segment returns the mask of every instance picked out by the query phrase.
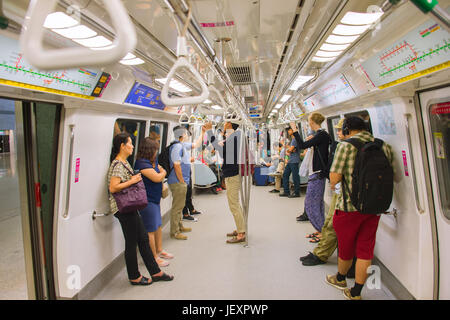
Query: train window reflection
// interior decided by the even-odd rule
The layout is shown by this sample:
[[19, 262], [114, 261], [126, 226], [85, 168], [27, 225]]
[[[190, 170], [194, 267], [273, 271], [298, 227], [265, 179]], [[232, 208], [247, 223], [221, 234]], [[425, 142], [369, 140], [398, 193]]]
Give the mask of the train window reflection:
[[342, 117], [338, 116], [336, 117], [332, 117], [327, 120], [328, 127], [328, 131], [334, 142], [335, 141], [339, 141], [338, 137], [337, 136], [337, 131], [335, 128], [336, 124], [337, 125], [341, 118]]
[[134, 147], [133, 154], [127, 159], [129, 163], [133, 166], [136, 159], [137, 149], [138, 151], [139, 142], [145, 138], [145, 121], [126, 119], [117, 119], [114, 125], [114, 136], [121, 132], [126, 132], [130, 135]]
[[436, 168], [439, 187], [439, 195], [442, 211], [446, 218], [450, 220], [450, 152], [449, 154], [450, 146], [450, 101], [447, 102], [431, 105], [429, 109], [433, 144], [433, 156]]
[[159, 141], [160, 145], [160, 148], [159, 153], [167, 144], [167, 132], [168, 124], [163, 122], [154, 122], [152, 121], [150, 125], [150, 129], [149, 134], [150, 138], [154, 139]]

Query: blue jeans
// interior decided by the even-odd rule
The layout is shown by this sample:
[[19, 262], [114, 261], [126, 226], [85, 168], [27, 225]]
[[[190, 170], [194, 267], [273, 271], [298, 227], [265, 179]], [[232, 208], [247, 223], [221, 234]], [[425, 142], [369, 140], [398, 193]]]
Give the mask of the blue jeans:
[[294, 194], [299, 196], [300, 192], [300, 184], [299, 167], [299, 163], [288, 163], [285, 168], [283, 175], [283, 186], [285, 195], [290, 193], [289, 186], [289, 178], [292, 172], [292, 174], [294, 185]]

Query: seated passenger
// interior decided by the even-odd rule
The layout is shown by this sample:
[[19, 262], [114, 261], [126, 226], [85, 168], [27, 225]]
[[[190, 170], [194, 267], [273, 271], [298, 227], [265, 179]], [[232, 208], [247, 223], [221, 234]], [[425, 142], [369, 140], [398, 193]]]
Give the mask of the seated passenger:
[[148, 136], [140, 143], [135, 164], [135, 169], [140, 171], [143, 176], [143, 180], [146, 188], [148, 203], [147, 207], [139, 212], [148, 233], [151, 248], [155, 259], [160, 267], [168, 266], [169, 262], [162, 259], [172, 259], [173, 255], [164, 251], [162, 247], [162, 235], [161, 224], [162, 226], [160, 203], [162, 195], [163, 182], [167, 172], [158, 164], [157, 155], [159, 148], [159, 143]]
[[[148, 235], [144, 227], [141, 217], [137, 211], [131, 212], [119, 212], [117, 204], [112, 194], [119, 192], [128, 187], [142, 180], [141, 173], [133, 175], [133, 170], [127, 159], [133, 152], [134, 147], [128, 133], [119, 133], [114, 137], [112, 150], [110, 158], [111, 164], [109, 169], [107, 178], [111, 211], [119, 221], [121, 225], [125, 240], [125, 260], [129, 280], [132, 285], [148, 285], [155, 281], [171, 281], [174, 277], [166, 274], [160, 270], [158, 265], [150, 248]], [[151, 276], [151, 280], [141, 275], [138, 269], [137, 253], [136, 248], [137, 246], [144, 262]]]
[[277, 154], [273, 156], [273, 161], [274, 165], [272, 166], [276, 169], [268, 175], [273, 175], [275, 183], [275, 187], [274, 189], [269, 191], [271, 193], [280, 193], [282, 178], [282, 176], [284, 172], [285, 163], [284, 162], [285, 155], [285, 151], [282, 143], [278, 143], [278, 150]]

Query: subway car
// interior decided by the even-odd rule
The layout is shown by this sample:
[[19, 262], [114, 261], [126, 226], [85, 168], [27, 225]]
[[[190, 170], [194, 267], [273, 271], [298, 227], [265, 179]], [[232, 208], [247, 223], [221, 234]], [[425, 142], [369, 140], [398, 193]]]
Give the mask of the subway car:
[[[333, 141], [339, 142], [335, 127], [340, 120], [355, 116], [364, 120], [366, 130], [392, 147], [394, 179], [391, 206], [380, 214], [372, 263], [361, 295], [363, 300], [450, 300], [450, 1], [400, 0], [47, 0], [0, 0], [0, 293], [1, 300], [107, 299], [160, 300], [344, 300], [342, 292], [325, 283], [328, 275], [337, 273], [339, 245], [326, 262], [313, 266], [305, 266], [298, 260], [319, 245], [304, 237], [315, 230], [310, 222], [295, 221], [304, 210], [308, 178], [302, 176], [299, 197], [279, 197], [273, 186], [272, 160], [280, 157], [278, 144], [296, 140], [288, 134], [290, 125], [295, 123], [303, 140], [311, 134], [309, 115], [318, 112], [326, 118], [320, 125]], [[140, 146], [148, 136], [158, 137], [160, 156], [177, 137], [174, 128], [188, 128], [187, 142], [199, 141], [202, 146], [189, 151], [193, 205], [199, 214], [181, 217], [184, 226], [192, 229], [183, 242], [170, 236], [171, 212], [174, 197], [171, 191], [160, 203], [163, 250], [175, 256], [159, 269], [175, 278], [171, 281], [140, 287], [130, 285], [126, 265], [124, 232], [110, 207], [108, 177], [114, 136], [126, 131], [134, 148], [127, 160], [134, 167]], [[231, 192], [223, 178], [224, 161], [205, 132], [207, 123], [219, 140], [228, 122], [240, 132], [239, 199], [246, 230], [244, 242], [227, 243], [227, 233], [237, 228], [227, 201]], [[332, 184], [326, 179], [323, 200], [325, 216], [331, 210]], [[140, 257], [138, 263], [143, 276], [150, 277]], [[349, 289], [356, 280], [347, 279]]]

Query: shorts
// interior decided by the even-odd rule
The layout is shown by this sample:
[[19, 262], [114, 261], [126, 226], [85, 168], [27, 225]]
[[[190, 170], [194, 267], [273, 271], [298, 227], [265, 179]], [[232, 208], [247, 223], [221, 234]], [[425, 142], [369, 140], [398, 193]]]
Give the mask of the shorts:
[[336, 210], [333, 219], [333, 226], [337, 235], [338, 245], [338, 256], [343, 260], [350, 260], [354, 258], [355, 254], [357, 258], [365, 260], [372, 260], [373, 256], [376, 239], [376, 234], [380, 217], [379, 215], [369, 214], [363, 214], [357, 211], [353, 212], [347, 212]]

